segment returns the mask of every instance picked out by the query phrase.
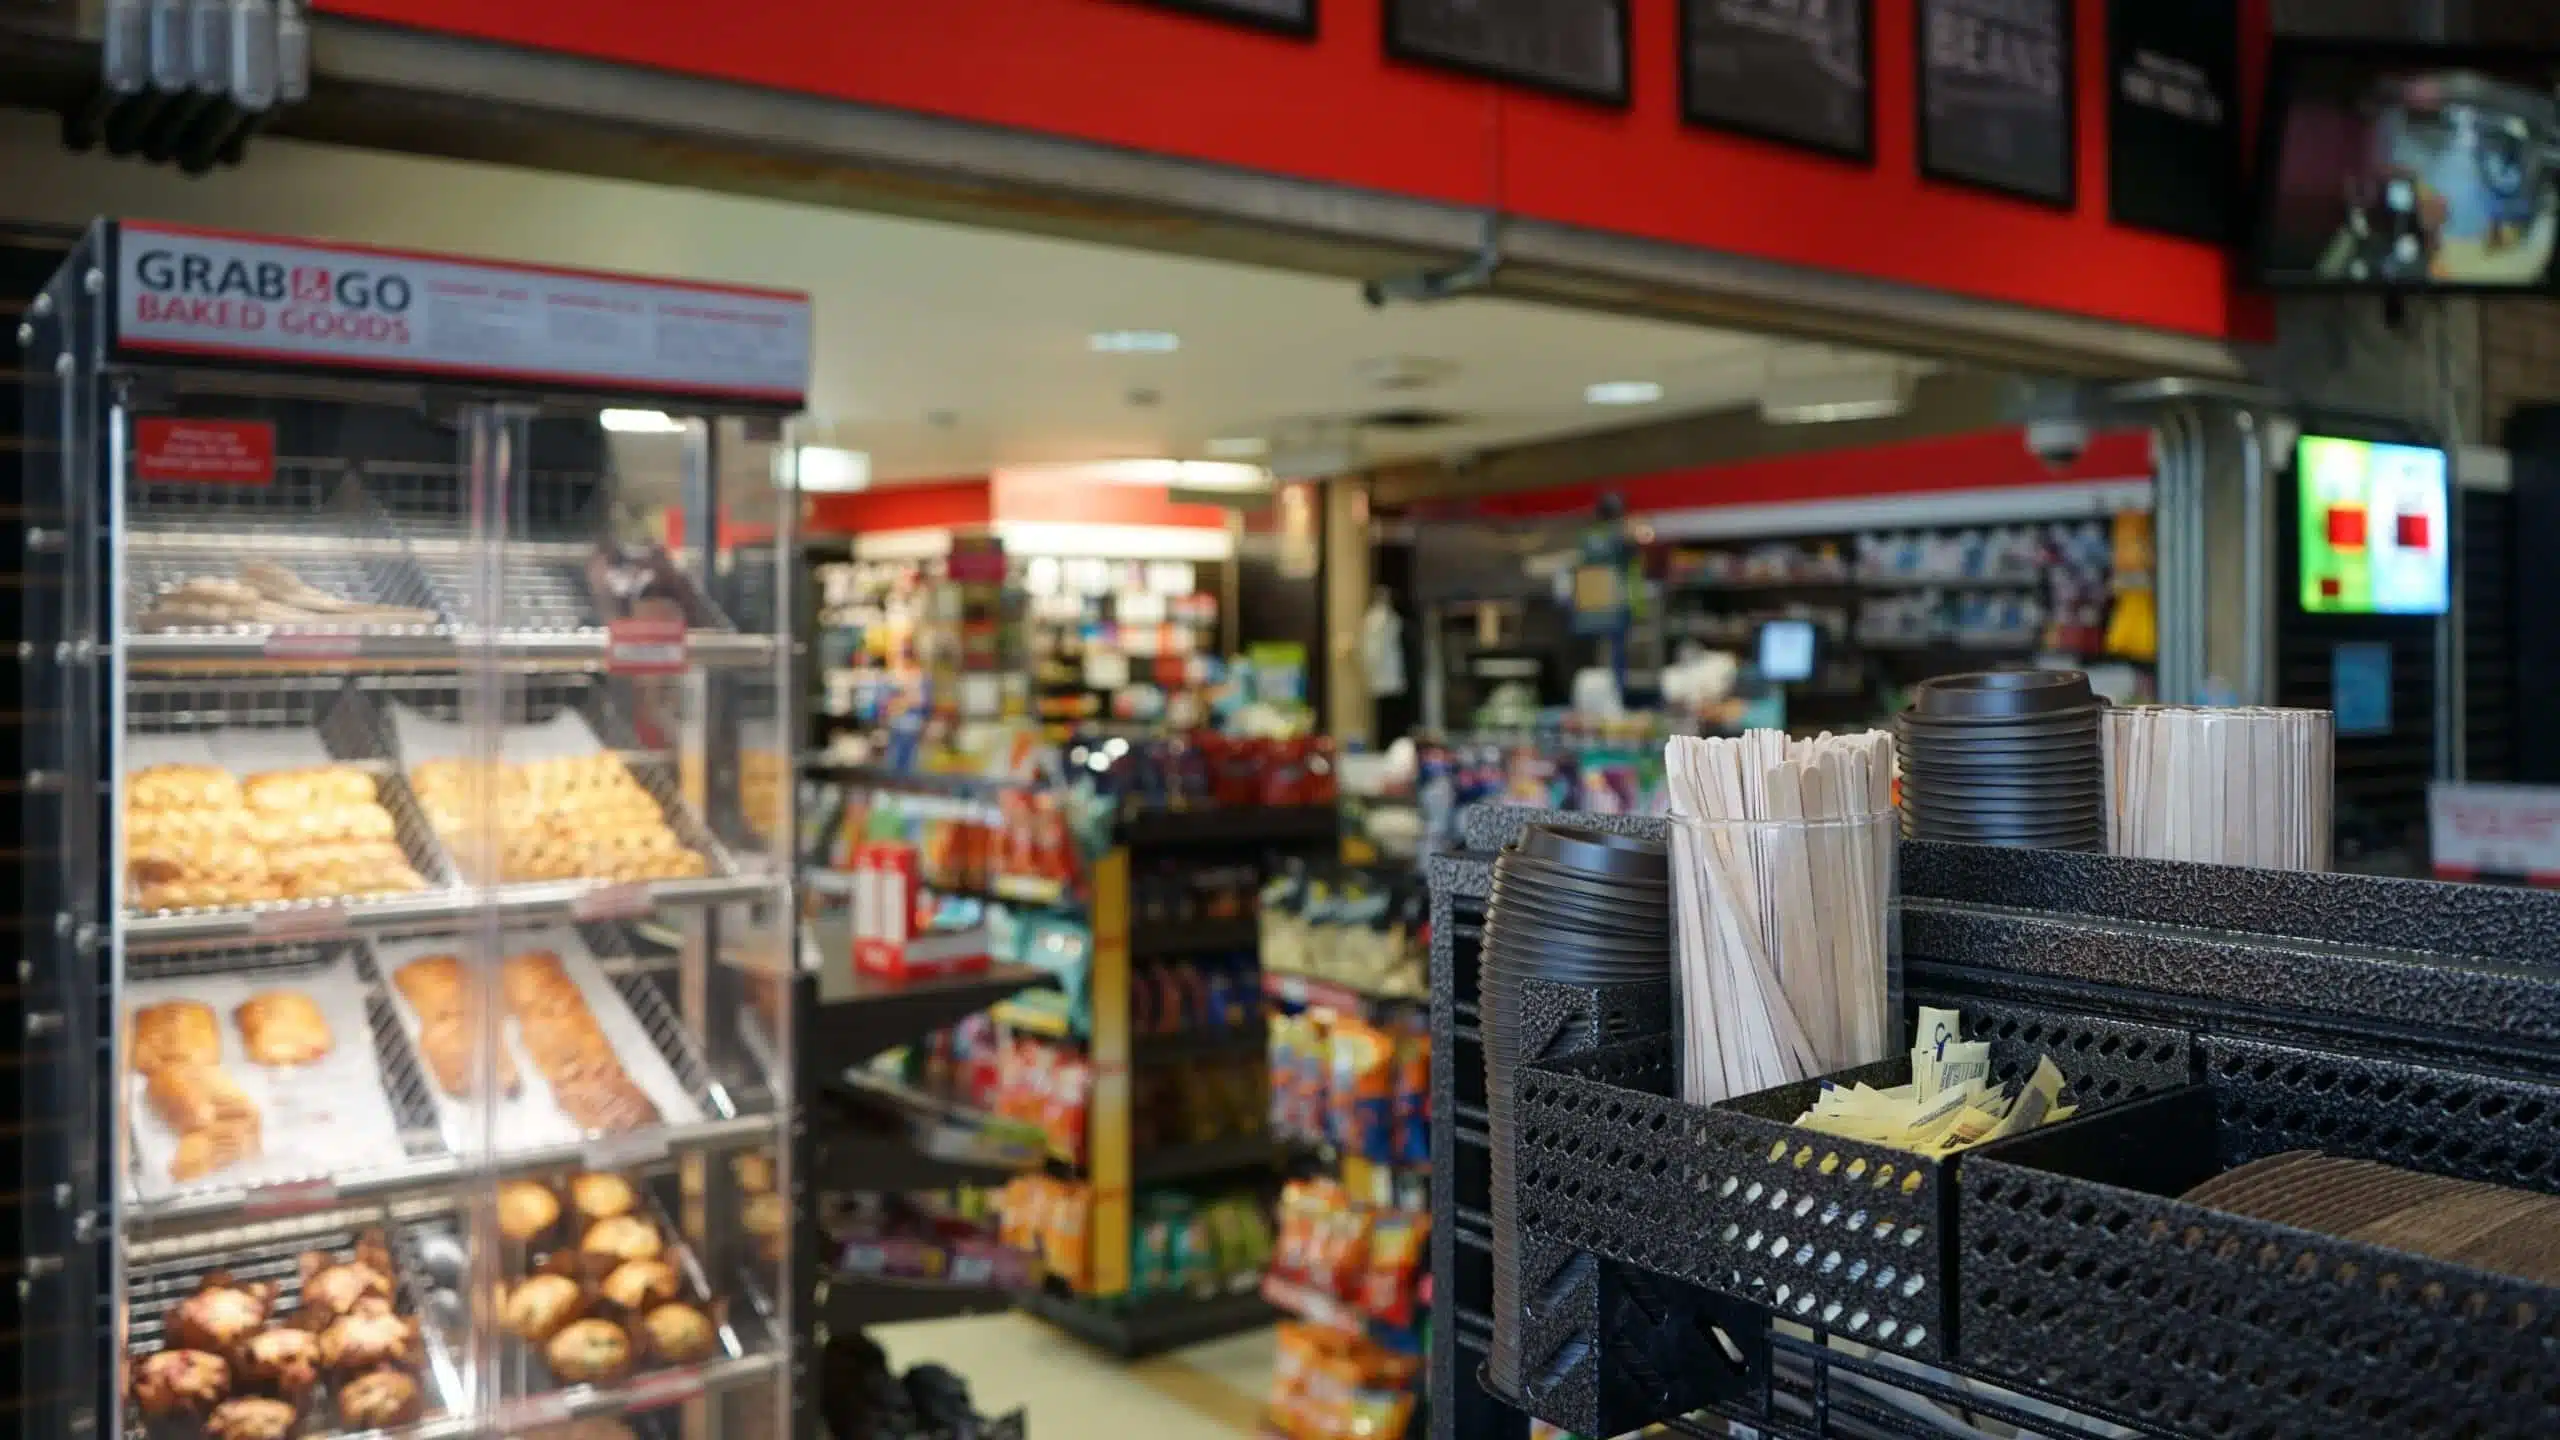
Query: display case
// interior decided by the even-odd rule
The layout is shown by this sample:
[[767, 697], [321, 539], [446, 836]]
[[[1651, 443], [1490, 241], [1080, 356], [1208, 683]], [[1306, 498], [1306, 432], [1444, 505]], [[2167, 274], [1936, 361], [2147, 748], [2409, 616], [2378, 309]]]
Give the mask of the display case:
[[27, 872], [30, 1110], [65, 1117], [16, 1150], [27, 1205], [20, 1293], [32, 1434], [239, 1440], [270, 1436], [539, 1434], [776, 1437], [792, 1433], [792, 825], [787, 428], [805, 389], [810, 317], [803, 296], [101, 222], [27, 312], [30, 471], [59, 486], [59, 523], [29, 536], [30, 833], [61, 837]]

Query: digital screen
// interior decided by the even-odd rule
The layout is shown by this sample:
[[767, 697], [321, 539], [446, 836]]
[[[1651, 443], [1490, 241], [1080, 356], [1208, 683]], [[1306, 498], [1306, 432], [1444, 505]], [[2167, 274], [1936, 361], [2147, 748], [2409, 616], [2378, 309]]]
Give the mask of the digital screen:
[[2301, 606], [2307, 614], [2442, 614], [2449, 606], [2448, 466], [2442, 450], [2333, 437], [2306, 436], [2297, 443], [2296, 466], [2300, 500]]
[[1758, 668], [1764, 680], [1774, 683], [1794, 683], [1809, 680], [1813, 674], [1817, 642], [1815, 628], [1811, 620], [1785, 619], [1765, 622], [1758, 632]]
[[2560, 61], [2528, 54], [2472, 58], [2408, 47], [2339, 51], [2305, 50], [2282, 53], [2270, 93], [2267, 146], [2262, 162], [2258, 270], [2269, 285], [2362, 288], [2544, 289], [2551, 286], [2560, 215], [2552, 165], [2560, 155], [2560, 108], [2554, 101]]

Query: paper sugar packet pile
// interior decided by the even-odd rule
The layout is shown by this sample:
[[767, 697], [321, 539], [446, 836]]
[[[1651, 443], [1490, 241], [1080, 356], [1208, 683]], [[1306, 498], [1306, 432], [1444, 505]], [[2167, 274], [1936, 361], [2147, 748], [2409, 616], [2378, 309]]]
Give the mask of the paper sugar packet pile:
[[1990, 1044], [1962, 1039], [1960, 1015], [1952, 1010], [1922, 1007], [1911, 1056], [1912, 1082], [1881, 1089], [1861, 1083], [1847, 1086], [1825, 1084], [1814, 1106], [1796, 1119], [1795, 1124], [1838, 1137], [1893, 1147], [1931, 1156], [1942, 1156], [2071, 1117], [2076, 1108], [2059, 1102], [2065, 1079], [2049, 1056], [2042, 1056], [2023, 1088], [2014, 1095], [1990, 1081]]

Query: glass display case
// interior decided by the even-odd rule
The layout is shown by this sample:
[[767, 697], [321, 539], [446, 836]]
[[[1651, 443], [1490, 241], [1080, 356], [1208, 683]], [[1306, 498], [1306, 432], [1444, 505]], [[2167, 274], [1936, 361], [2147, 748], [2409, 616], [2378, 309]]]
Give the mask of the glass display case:
[[58, 476], [60, 505], [32, 535], [27, 630], [30, 831], [62, 842], [27, 871], [31, 1110], [64, 1118], [20, 1147], [28, 1205], [21, 1296], [33, 1433], [222, 1440], [361, 1434], [777, 1437], [791, 1433], [791, 750], [785, 429], [805, 390], [810, 320], [804, 296], [101, 222], [26, 315], [31, 473]]

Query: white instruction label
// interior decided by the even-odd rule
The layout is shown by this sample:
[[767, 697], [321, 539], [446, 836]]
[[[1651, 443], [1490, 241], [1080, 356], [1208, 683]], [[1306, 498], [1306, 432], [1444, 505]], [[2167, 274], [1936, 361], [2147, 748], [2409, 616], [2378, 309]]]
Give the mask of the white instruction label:
[[120, 227], [116, 319], [118, 343], [134, 349], [741, 397], [796, 404], [806, 395], [812, 311], [804, 293], [670, 281], [283, 240], [128, 221]]

